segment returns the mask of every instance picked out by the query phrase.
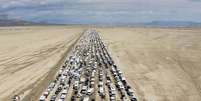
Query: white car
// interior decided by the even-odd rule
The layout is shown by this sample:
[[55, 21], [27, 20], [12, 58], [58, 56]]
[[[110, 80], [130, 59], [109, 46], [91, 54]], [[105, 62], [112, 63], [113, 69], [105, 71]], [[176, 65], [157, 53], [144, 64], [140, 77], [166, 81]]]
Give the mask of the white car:
[[46, 98], [43, 94], [41, 97], [40, 95], [39, 101], [45, 101]]
[[73, 88], [76, 89], [78, 89], [79, 83], [79, 81], [75, 81]]
[[66, 98], [66, 94], [61, 94], [60, 99], [65, 99]]
[[91, 88], [87, 90], [87, 94], [90, 95], [94, 93], [94, 88]]
[[89, 97], [84, 97], [82, 101], [90, 101]]
[[128, 91], [130, 95], [134, 94], [134, 91], [132, 89], [128, 89]]
[[95, 82], [93, 81], [92, 80], [91, 85], [95, 85]]
[[104, 88], [103, 87], [99, 87], [99, 93], [104, 93]]
[[91, 81], [95, 81], [95, 78], [92, 78]]
[[66, 95], [68, 91], [66, 90], [68, 89], [64, 89], [61, 93]]
[[111, 96], [110, 99], [110, 101], [116, 101], [116, 100], [115, 96]]
[[99, 82], [99, 86], [103, 86], [105, 84], [103, 82]]
[[64, 99], [58, 99], [58, 101], [64, 101]]

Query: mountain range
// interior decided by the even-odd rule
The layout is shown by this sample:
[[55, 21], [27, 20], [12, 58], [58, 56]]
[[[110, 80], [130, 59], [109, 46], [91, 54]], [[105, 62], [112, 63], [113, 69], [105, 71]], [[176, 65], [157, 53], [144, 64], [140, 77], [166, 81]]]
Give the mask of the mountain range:
[[38, 24], [30, 21], [21, 20], [15, 19], [0, 19], [0, 26], [20, 26], [33, 25]]
[[201, 22], [186, 21], [154, 21], [147, 23], [143, 23], [142, 25], [153, 27], [201, 27]]
[[[153, 22], [143, 23], [138, 23], [122, 24], [116, 24], [116, 26], [137, 26], [152, 27], [201, 27], [201, 22], [185, 21], [151, 21]], [[0, 18], [0, 26], [21, 26], [36, 25], [60, 25], [58, 24], [55, 23], [55, 24], [43, 22], [35, 22], [29, 21], [18, 19], [4, 19]], [[66, 25], [68, 25], [67, 23]], [[98, 23], [97, 25], [99, 25]]]

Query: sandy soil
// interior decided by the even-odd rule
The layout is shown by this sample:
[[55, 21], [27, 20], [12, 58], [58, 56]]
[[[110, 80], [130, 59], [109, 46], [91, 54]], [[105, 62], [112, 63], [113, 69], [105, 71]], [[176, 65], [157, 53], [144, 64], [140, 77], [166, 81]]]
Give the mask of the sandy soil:
[[41, 80], [47, 76], [49, 72], [58, 62], [63, 56], [65, 52], [76, 40], [83, 31], [85, 29], [82, 27], [61, 27], [55, 26], [43, 27], [37, 26], [39, 27], [1, 27], [0, 30], [0, 101], [5, 101], [15, 94], [19, 94], [23, 97], [30, 93], [37, 84]]
[[101, 28], [97, 30], [99, 30], [102, 34], [103, 39], [109, 47], [109, 49], [120, 67], [121, 70], [123, 71], [129, 82], [135, 89], [138, 97], [140, 101], [201, 101], [201, 29], [170, 29], [148, 28]]
[[[140, 101], [201, 101], [201, 29], [170, 29], [148, 28], [98, 28], [97, 30], [101, 32], [102, 37], [119, 67], [124, 73], [128, 81], [135, 90]], [[52, 78], [51, 75], [56, 72], [55, 66], [59, 68], [58, 62], [63, 58], [65, 53], [76, 41], [80, 34], [86, 28], [80, 27], [48, 26], [50, 27], [1, 27], [0, 30], [0, 101], [9, 101], [8, 99], [15, 94], [21, 94], [21, 96], [32, 95], [37, 97], [36, 92], [40, 94], [40, 90], [42, 91], [47, 85], [46, 81], [50, 82]]]

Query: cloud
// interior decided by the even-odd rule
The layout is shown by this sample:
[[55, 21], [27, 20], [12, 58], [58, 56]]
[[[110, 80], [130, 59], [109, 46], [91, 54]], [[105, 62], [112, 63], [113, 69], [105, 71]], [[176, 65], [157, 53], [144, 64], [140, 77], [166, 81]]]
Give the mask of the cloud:
[[79, 23], [93, 22], [104, 23], [108, 22], [115, 23], [142, 22], [146, 22], [154, 20], [186, 20], [201, 21], [201, 8], [199, 3], [192, 2], [192, 0], [0, 0], [0, 12], [7, 15], [12, 18], [13, 17], [36, 21], [60, 22], [71, 23], [76, 23], [81, 22]]
[[201, 0], [188, 0], [190, 1], [197, 2], [201, 2]]

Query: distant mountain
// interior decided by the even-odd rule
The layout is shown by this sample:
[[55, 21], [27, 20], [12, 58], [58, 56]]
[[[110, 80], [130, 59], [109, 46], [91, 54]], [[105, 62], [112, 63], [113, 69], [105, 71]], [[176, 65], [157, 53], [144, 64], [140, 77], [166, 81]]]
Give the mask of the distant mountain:
[[[143, 23], [125, 23], [109, 24], [100, 24], [96, 23], [98, 24], [94, 24], [92, 25], [103, 26], [122, 26], [139, 27], [201, 27], [201, 22], [184, 21], [151, 21], [153, 22]], [[0, 26], [19, 26], [36, 25], [66, 25], [64, 24], [51, 23], [43, 22], [36, 22], [28, 21], [17, 19], [10, 19], [6, 16], [0, 15]], [[84, 25], [86, 24], [65, 24], [68, 25]], [[87, 25], [91, 25], [89, 24], [88, 24]]]
[[147, 26], [158, 27], [201, 27], [201, 22], [197, 22], [187, 21], [153, 21], [149, 23], [144, 23], [143, 25]]
[[20, 26], [31, 25], [38, 24], [36, 23], [22, 20], [10, 19], [0, 19], [0, 26]]
[[128, 23], [115, 23], [107, 24], [103, 23], [99, 24], [100, 23], [94, 24], [95, 26], [108, 27], [115, 27], [115, 26], [119, 27], [117, 26], [122, 27], [120, 26], [125, 27], [123, 26], [132, 27], [196, 27], [201, 28], [201, 22], [185, 21], [154, 21], [150, 22], [142, 22], [136, 23], [132, 22]]
[[29, 21], [18, 19], [10, 19], [1, 15], [0, 16], [0, 26], [20, 26], [35, 25], [49, 25], [49, 23], [43, 22], [35, 22]]

